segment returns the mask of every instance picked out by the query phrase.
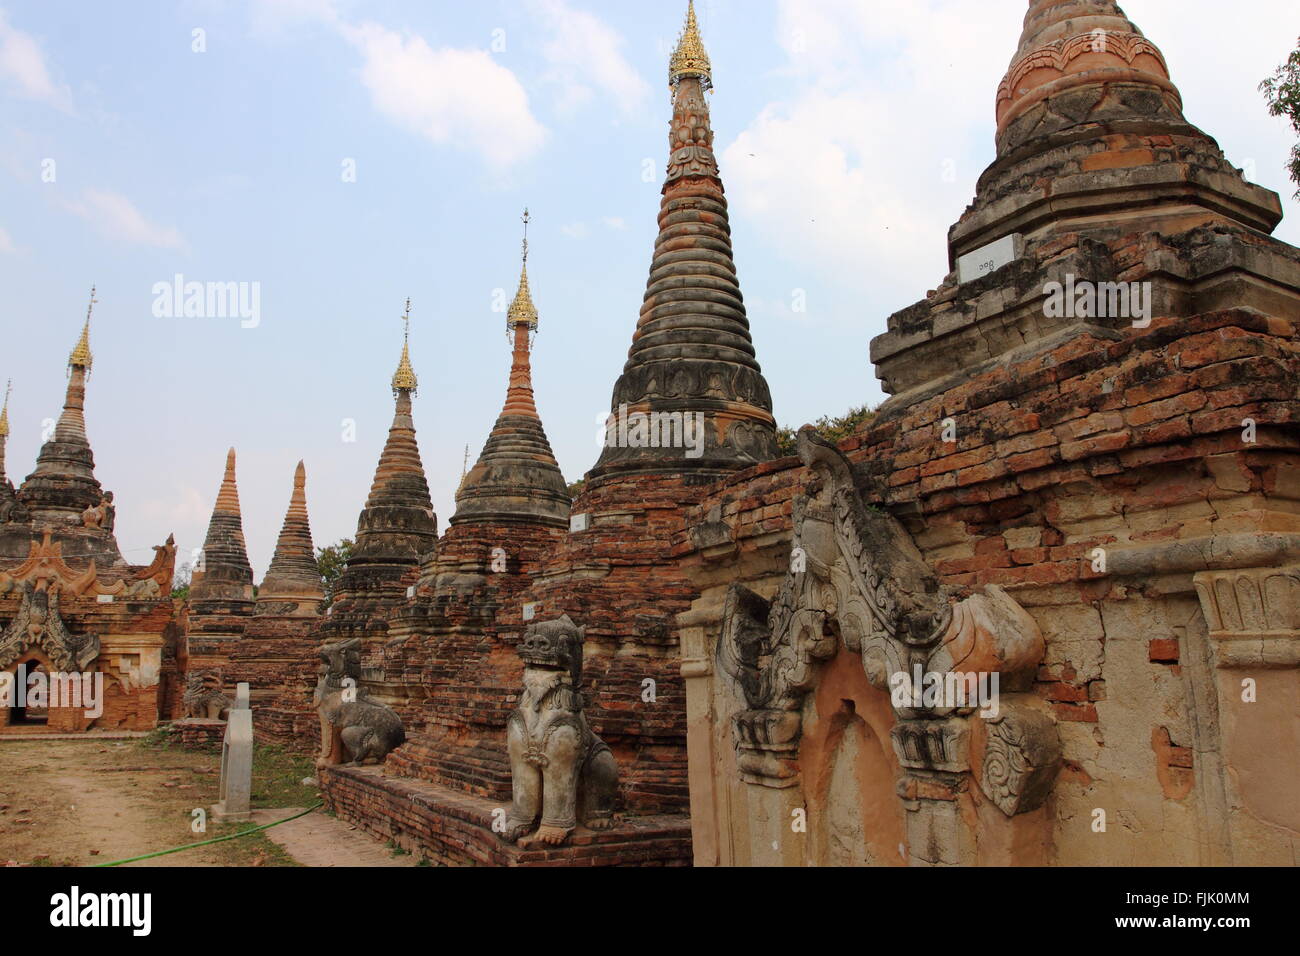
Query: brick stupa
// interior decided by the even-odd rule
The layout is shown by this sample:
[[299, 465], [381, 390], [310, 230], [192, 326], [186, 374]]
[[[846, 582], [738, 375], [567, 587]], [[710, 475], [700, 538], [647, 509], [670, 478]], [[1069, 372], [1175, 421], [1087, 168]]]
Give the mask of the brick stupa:
[[319, 620], [324, 593], [314, 550], [307, 505], [305, 464], [300, 461], [295, 469], [291, 497], [271, 563], [257, 593], [253, 617], [247, 623], [242, 638], [232, 647], [225, 680], [230, 687], [242, 681], [249, 682], [254, 709], [254, 732], [257, 739], [305, 750], [312, 748], [318, 732], [311, 697], [317, 675], [316, 645], [309, 633]]
[[[91, 315], [95, 302], [93, 289], [82, 332], [68, 359], [68, 381], [64, 405], [51, 437], [41, 446], [35, 468], [16, 492], [17, 507], [9, 509], [9, 521], [0, 527], [0, 557], [17, 558], [26, 555], [30, 538], [48, 529], [53, 542], [62, 546], [67, 556], [94, 561], [100, 569], [125, 565], [113, 533], [112, 493], [105, 493], [94, 473], [94, 456], [86, 433], [85, 412], [86, 382], [94, 363], [89, 338]], [[102, 507], [103, 515], [87, 521], [87, 511]]]
[[[12, 380], [7, 383], [3, 407], [0, 411], [0, 509], [5, 509], [6, 514], [14, 502], [16, 492], [5, 471], [5, 457], [7, 441], [10, 434], [10, 429], [8, 409], [12, 388]], [[0, 524], [5, 519], [0, 518]]]
[[450, 524], [481, 520], [505, 523], [545, 524], [567, 528], [570, 503], [567, 487], [551, 449], [535, 405], [531, 377], [531, 338], [538, 328], [537, 310], [532, 301], [527, 272], [527, 241], [525, 237], [523, 265], [517, 294], [508, 310], [507, 330], [513, 341], [512, 363], [504, 406], [474, 467], [466, 474], [456, 494], [457, 509]]
[[111, 494], [104, 492], [94, 474], [94, 458], [84, 426], [86, 383], [93, 364], [89, 335], [94, 289], [85, 322], [68, 362], [69, 376], [64, 407], [50, 437], [41, 447], [34, 471], [16, 492], [5, 475], [5, 444], [9, 434], [8, 391], [0, 415], [0, 638], [0, 669], [12, 677], [19, 666], [40, 667], [47, 673], [79, 671], [103, 681], [102, 708], [51, 705], [42, 717], [14, 707], [0, 707], [0, 732], [31, 732], [34, 723], [48, 731], [79, 733], [88, 729], [150, 730], [179, 706], [184, 655], [183, 638], [171, 594], [176, 550], [172, 538], [155, 548], [151, 564], [127, 565], [114, 538], [115, 511]]
[[295, 470], [291, 497], [270, 566], [257, 594], [257, 614], [315, 617], [319, 612], [319, 605], [324, 599], [322, 583], [313, 545], [306, 499], [306, 472], [304, 463], [300, 461]]
[[355, 636], [380, 639], [385, 631], [384, 616], [406, 601], [406, 588], [416, 583], [421, 558], [437, 548], [437, 521], [419, 451], [412, 414], [412, 401], [419, 384], [411, 363], [409, 345], [409, 301], [405, 318], [408, 330], [397, 369], [391, 381], [396, 411], [380, 457], [366, 504], [359, 516], [353, 550], [336, 584], [330, 613], [321, 626], [321, 639], [335, 640]]
[[[668, 169], [662, 192], [659, 226], [646, 292], [625, 368], [614, 387], [606, 446], [590, 476], [594, 479], [621, 472], [723, 473], [776, 457], [777, 447], [770, 392], [757, 361], [733, 257], [727, 203], [716, 159], [706, 94], [712, 87], [711, 63], [701, 41], [692, 2], [681, 38], [670, 65], [673, 106]], [[703, 446], [688, 451], [676, 435], [676, 420], [643, 436], [631, 416], [637, 413], [681, 417], [688, 423], [703, 415]]]
[[388, 656], [382, 691], [409, 720], [408, 743], [389, 757], [387, 766], [398, 773], [500, 801], [510, 796], [510, 771], [503, 746], [508, 704], [518, 689], [522, 670], [513, 648], [522, 625], [522, 596], [543, 563], [561, 543], [568, 526], [570, 496], [549, 445], [533, 397], [530, 356], [539, 318], [528, 283], [526, 263], [506, 320], [513, 351], [504, 407], [474, 468], [467, 473], [457, 493], [458, 508], [445, 535], [423, 568], [418, 596], [389, 619], [390, 646], [402, 649]]
[[[1239, 303], [1245, 292], [1272, 311], [1294, 309], [1294, 297], [1278, 287], [1278, 266], [1267, 262], [1274, 254], [1258, 241], [1281, 221], [1281, 203], [1273, 192], [1246, 181], [1211, 137], [1186, 121], [1179, 91], [1170, 79], [1163, 55], [1111, 0], [1040, 0], [1030, 4], [1017, 50], [996, 95], [997, 159], [979, 178], [976, 197], [949, 234], [950, 264], [1002, 240], [1022, 264], [1033, 256], [1033, 248], [1060, 239], [1063, 245], [1046, 249], [1061, 280], [1068, 274], [1094, 282], [1156, 278], [1156, 312], [1183, 313]], [[937, 297], [891, 317], [888, 333], [872, 341], [872, 357], [888, 392], [911, 399], [943, 376], [964, 377], [971, 366], [1085, 324], [1124, 327], [1129, 317], [1046, 316], [1039, 295], [1022, 295], [982, 307], [978, 321], [963, 305], [974, 283], [957, 290], [946, 283]], [[1164, 251], [1129, 246], [1126, 255], [1117, 255], [1117, 238], [1142, 233]], [[1248, 268], [1238, 272], [1213, 263], [1231, 245]]]
[[232, 448], [228, 451], [223, 475], [200, 557], [192, 573], [189, 603], [189, 662], [192, 670], [224, 668], [233, 642], [239, 639], [254, 609], [253, 574], [247, 554], [236, 475], [236, 450]]

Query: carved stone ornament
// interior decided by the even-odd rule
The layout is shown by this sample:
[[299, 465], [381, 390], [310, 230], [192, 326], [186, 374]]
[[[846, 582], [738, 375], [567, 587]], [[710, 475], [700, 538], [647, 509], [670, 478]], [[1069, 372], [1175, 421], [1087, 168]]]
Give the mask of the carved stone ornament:
[[[960, 600], [940, 583], [901, 524], [893, 517], [865, 506], [854, 483], [851, 465], [836, 449], [807, 427], [798, 433], [799, 456], [815, 474], [806, 494], [793, 502], [794, 532], [790, 569], [772, 602], [736, 583], [727, 594], [717, 649], [718, 664], [745, 700], [746, 708], [733, 717], [733, 732], [740, 772], [748, 782], [777, 787], [794, 785], [804, 697], [815, 686], [818, 663], [833, 657], [841, 647], [860, 654], [868, 682], [890, 694], [898, 722], [892, 737], [903, 768], [955, 772], [969, 769], [966, 719], [977, 706], [896, 693], [902, 675], [924, 674], [969, 679], [978, 674], [1002, 691], [1027, 690], [1045, 649], [1035, 621], [1002, 589], [991, 585]], [[1028, 718], [1012, 720], [997, 753], [1029, 740], [1009, 728], [1027, 726]], [[1042, 755], [1051, 749], [1035, 738], [1025, 766], [1047, 767]], [[1029, 801], [999, 800], [1005, 812], [1023, 812]], [[1055, 761], [1044, 772], [1054, 777], [1060, 757]]]
[[72, 635], [61, 618], [58, 592], [39, 588], [29, 582], [23, 585], [23, 600], [17, 615], [0, 637], [0, 669], [6, 668], [31, 648], [40, 648], [54, 670], [64, 672], [85, 672], [100, 654], [100, 639], [94, 634]]

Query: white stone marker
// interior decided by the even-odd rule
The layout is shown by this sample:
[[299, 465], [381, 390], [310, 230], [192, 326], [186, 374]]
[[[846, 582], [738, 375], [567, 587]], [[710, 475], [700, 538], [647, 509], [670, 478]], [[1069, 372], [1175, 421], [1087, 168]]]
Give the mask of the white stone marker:
[[235, 701], [229, 712], [222, 749], [219, 801], [212, 809], [212, 815], [215, 820], [246, 821], [250, 818], [250, 804], [253, 739], [249, 684], [242, 682], [237, 685]]

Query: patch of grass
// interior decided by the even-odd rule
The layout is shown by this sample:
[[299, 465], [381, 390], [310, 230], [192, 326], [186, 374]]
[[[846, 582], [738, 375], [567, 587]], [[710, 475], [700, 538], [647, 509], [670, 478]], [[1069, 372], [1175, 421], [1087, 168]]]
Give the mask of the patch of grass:
[[[315, 788], [302, 783], [303, 779], [314, 776], [314, 757], [288, 751], [279, 746], [254, 744], [250, 803], [255, 808], [308, 807], [319, 799]], [[173, 737], [160, 729], [137, 741], [137, 746], [148, 751], [159, 752], [207, 754], [207, 751], [188, 751]]]
[[[262, 830], [238, 839], [230, 840], [202, 849], [212, 851], [220, 857], [219, 866], [272, 866], [295, 867], [301, 865]], [[215, 838], [250, 829], [252, 825], [245, 823], [219, 823], [210, 828], [208, 838]]]
[[302, 782], [304, 778], [314, 776], [314, 760], [312, 756], [288, 751], [281, 747], [270, 745], [255, 745], [251, 797], [254, 807], [308, 807], [319, 800], [317, 789]]
[[138, 747], [151, 750], [161, 750], [180, 749], [173, 746], [173, 739], [167, 726], [159, 726], [152, 730], [144, 737], [138, 740]]

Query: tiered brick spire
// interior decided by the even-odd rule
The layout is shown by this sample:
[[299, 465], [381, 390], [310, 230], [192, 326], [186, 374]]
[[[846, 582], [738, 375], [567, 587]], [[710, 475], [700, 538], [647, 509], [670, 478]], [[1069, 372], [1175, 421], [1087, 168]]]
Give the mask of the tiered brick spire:
[[[674, 108], [670, 137], [670, 157], [659, 219], [660, 227], [644, 301], [625, 369], [613, 392], [610, 434], [592, 477], [618, 472], [728, 471], [774, 457], [777, 452], [769, 389], [756, 359], [733, 259], [726, 201], [715, 157], [705, 92], [712, 87], [711, 66], [699, 35], [692, 4], [670, 71]], [[700, 415], [704, 421], [703, 449], [685, 448], [676, 424], [683, 419], [693, 429]], [[647, 431], [626, 424], [637, 413], [661, 413]]]
[[9, 401], [12, 390], [12, 379], [7, 384], [3, 408], [0, 411], [0, 490], [6, 489], [13, 491], [5, 472], [5, 454], [7, 442], [10, 432], [8, 409]]
[[567, 487], [544, 430], [534, 402], [530, 368], [531, 334], [538, 328], [538, 314], [531, 297], [527, 273], [528, 242], [526, 230], [530, 215], [524, 210], [525, 233], [521, 276], [517, 294], [508, 311], [507, 328], [513, 339], [513, 358], [504, 407], [475, 466], [465, 475], [456, 495], [457, 511], [450, 521], [454, 525], [470, 521], [525, 522], [567, 527], [570, 503]]
[[291, 498], [270, 567], [258, 592], [259, 610], [273, 603], [298, 602], [299, 607], [313, 612], [312, 604], [323, 600], [324, 594], [314, 550], [306, 501], [305, 484], [306, 480], [305, 465], [300, 461], [296, 468]]
[[35, 469], [22, 485], [19, 495], [37, 523], [63, 524], [78, 523], [84, 511], [99, 505], [104, 496], [102, 487], [94, 475], [94, 456], [87, 437], [84, 414], [86, 383], [93, 361], [89, 345], [89, 325], [96, 299], [93, 287], [86, 318], [79, 340], [68, 358], [69, 377], [64, 406], [53, 435], [42, 447], [38, 455]]
[[236, 452], [232, 447], [228, 452], [225, 469], [203, 549], [201, 564], [193, 575], [191, 598], [194, 602], [215, 601], [251, 601], [253, 576], [247, 553], [242, 526], [242, 518], [236, 480]]
[[367, 504], [359, 517], [353, 554], [348, 563], [348, 571], [355, 571], [368, 565], [387, 567], [396, 570], [415, 565], [422, 554], [432, 550], [437, 538], [436, 520], [416, 438], [412, 415], [412, 397], [418, 385], [409, 355], [409, 323], [410, 303], [408, 299], [405, 318], [408, 334], [392, 384], [395, 400], [395, 413], [387, 441], [379, 459]]

